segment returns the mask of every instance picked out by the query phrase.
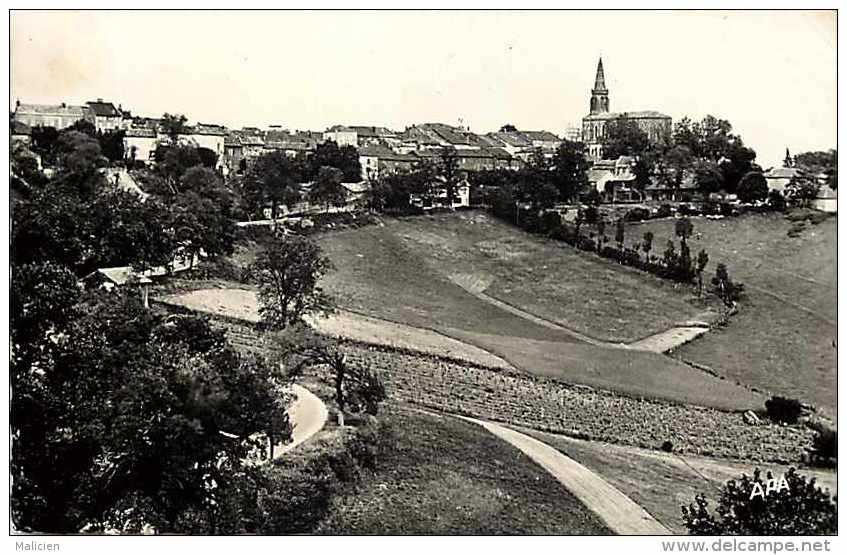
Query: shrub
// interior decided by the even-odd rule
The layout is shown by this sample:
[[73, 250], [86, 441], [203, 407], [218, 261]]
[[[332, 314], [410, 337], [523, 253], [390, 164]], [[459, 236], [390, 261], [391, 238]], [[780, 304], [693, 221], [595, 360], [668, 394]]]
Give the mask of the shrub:
[[673, 445], [671, 441], [670, 440], [666, 440], [662, 443], [661, 448], [661, 450], [669, 453], [673, 452]]
[[260, 490], [257, 503], [257, 532], [261, 534], [288, 534], [307, 533], [313, 530], [327, 512], [332, 493], [331, 478], [325, 474], [315, 475], [307, 469], [283, 468], [271, 466], [267, 472], [265, 487]]
[[797, 399], [774, 396], [765, 403], [766, 410], [769, 418], [774, 421], [790, 424], [796, 423], [803, 411], [802, 404]]
[[665, 217], [670, 217], [672, 214], [672, 210], [669, 204], [665, 203], [665, 204], [660, 205], [656, 215], [660, 218]]
[[771, 190], [768, 194], [767, 201], [768, 207], [773, 210], [781, 212], [785, 211], [786, 205], [785, 198], [781, 192], [777, 190]]
[[558, 212], [548, 211], [543, 214], [539, 220], [539, 231], [543, 234], [551, 236], [561, 227], [561, 218]]
[[813, 445], [810, 451], [810, 462], [816, 466], [825, 467], [835, 467], [837, 459], [837, 431], [829, 429], [824, 429], [819, 431], [813, 440]]
[[634, 208], [628, 211], [627, 211], [624, 217], [625, 221], [631, 222], [638, 221], [648, 220], [650, 217], [650, 213], [648, 209], [642, 208]]
[[[815, 485], [815, 478], [809, 479], [796, 473], [792, 467], [784, 476], [787, 488], [780, 488], [775, 492], [767, 490], [768, 482], [761, 479], [761, 473], [757, 468], [752, 477], [743, 474], [740, 480], [729, 480], [722, 490], [715, 514], [709, 511], [704, 494], [697, 494], [694, 503], [682, 508], [683, 523], [692, 535], [812, 535], [833, 534], [837, 533], [837, 505], [832, 497]], [[757, 491], [763, 491], [765, 495], [753, 495]], [[769, 480], [774, 478], [770, 473], [766, 476]]]

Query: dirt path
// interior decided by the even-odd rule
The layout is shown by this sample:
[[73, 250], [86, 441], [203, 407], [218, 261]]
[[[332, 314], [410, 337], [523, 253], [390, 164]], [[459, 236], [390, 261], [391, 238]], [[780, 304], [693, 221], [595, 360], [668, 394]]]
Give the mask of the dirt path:
[[484, 292], [492, 282], [493, 278], [468, 274], [456, 274], [448, 277], [451, 281], [472, 295], [481, 300], [519, 317], [544, 327], [562, 332], [583, 342], [600, 347], [618, 349], [629, 349], [659, 353], [664, 353], [688, 342], [708, 332], [708, 326], [678, 326], [669, 329], [627, 344], [601, 340], [588, 336], [562, 324], [543, 318], [496, 298], [488, 295]]
[[[327, 317], [306, 317], [307, 323], [318, 331], [330, 336], [341, 337], [358, 341], [449, 357], [495, 368], [514, 369], [513, 365], [504, 359], [476, 346], [428, 329], [415, 327], [342, 310], [339, 310]], [[180, 294], [162, 296], [160, 301], [181, 306], [197, 311], [242, 319], [251, 322], [259, 322], [258, 302], [255, 290], [233, 289], [202, 289]]]
[[524, 434], [496, 424], [465, 417], [461, 417], [482, 427], [520, 450], [552, 475], [587, 507], [601, 518], [615, 533], [623, 535], [671, 535], [670, 531], [631, 499], [592, 471], [548, 445]]
[[274, 458], [278, 458], [291, 451], [309, 439], [323, 428], [327, 421], [328, 415], [328, 409], [322, 400], [306, 388], [297, 384], [292, 384], [291, 388], [297, 399], [287, 411], [293, 428], [291, 442], [283, 444], [279, 444], [274, 447]]

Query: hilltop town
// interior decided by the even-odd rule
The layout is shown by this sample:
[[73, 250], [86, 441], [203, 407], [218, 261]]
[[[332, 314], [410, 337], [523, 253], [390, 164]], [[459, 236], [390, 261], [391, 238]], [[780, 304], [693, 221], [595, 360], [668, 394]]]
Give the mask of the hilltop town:
[[[606, 70], [599, 59], [580, 128], [550, 121], [549, 129], [526, 129], [515, 121], [481, 134], [461, 124], [411, 123], [400, 131], [371, 122], [341, 122], [322, 131], [242, 127], [189, 120], [182, 106], [151, 118], [108, 100], [48, 105], [17, 101], [10, 115], [12, 521], [21, 532], [223, 534], [772, 534], [834, 534], [837, 446], [837, 151], [789, 152], [779, 167], [763, 168], [732, 123], [718, 115], [675, 120], [652, 107], [614, 111]], [[743, 498], [776, 483], [795, 493], [776, 492], [768, 502]], [[740, 523], [725, 516], [728, 503], [751, 518]]]

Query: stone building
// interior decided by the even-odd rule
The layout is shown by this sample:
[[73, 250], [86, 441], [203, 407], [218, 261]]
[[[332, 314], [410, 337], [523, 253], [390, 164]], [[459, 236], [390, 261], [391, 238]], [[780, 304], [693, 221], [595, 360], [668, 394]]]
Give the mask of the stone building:
[[656, 142], [670, 135], [672, 128], [672, 121], [671, 117], [656, 111], [610, 112], [609, 92], [606, 86], [602, 58], [597, 67], [594, 86], [591, 92], [590, 103], [590, 113], [582, 119], [582, 138], [589, 156], [593, 160], [599, 160], [603, 158], [603, 146], [606, 135], [606, 126], [609, 122], [617, 120], [634, 121], [642, 131], [644, 131], [652, 142]]

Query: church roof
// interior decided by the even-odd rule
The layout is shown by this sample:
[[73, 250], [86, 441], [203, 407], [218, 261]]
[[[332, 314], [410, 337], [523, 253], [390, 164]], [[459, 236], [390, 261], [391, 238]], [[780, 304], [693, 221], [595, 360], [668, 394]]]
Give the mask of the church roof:
[[603, 69], [602, 58], [600, 58], [598, 63], [593, 91], [598, 92], [606, 92], [607, 90], [605, 84], [604, 71]]
[[583, 118], [584, 121], [605, 120], [612, 120], [620, 118], [629, 119], [671, 119], [671, 117], [658, 111], [649, 110], [645, 111], [617, 112], [612, 112], [593, 114], [589, 114]]

